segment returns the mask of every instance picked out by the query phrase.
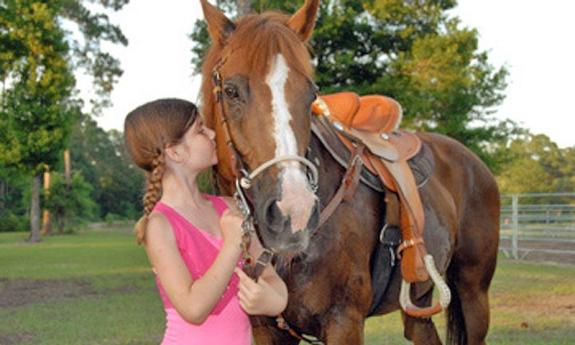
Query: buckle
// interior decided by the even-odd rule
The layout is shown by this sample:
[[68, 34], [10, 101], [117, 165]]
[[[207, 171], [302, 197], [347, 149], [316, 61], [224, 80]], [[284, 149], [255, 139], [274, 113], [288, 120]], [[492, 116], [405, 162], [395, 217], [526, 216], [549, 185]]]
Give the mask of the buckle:
[[264, 248], [263, 252], [260, 254], [256, 261], [256, 263], [260, 265], [265, 266], [270, 263], [271, 260], [273, 256], [273, 252], [271, 250]]

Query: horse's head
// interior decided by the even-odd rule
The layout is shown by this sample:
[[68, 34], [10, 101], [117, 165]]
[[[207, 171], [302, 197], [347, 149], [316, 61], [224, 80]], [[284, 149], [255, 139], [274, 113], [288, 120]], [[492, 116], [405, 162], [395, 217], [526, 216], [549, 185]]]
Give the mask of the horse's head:
[[207, 124], [216, 129], [220, 163], [217, 170], [228, 182], [233, 181], [232, 164], [226, 142], [230, 139], [246, 169], [251, 173], [262, 171], [254, 177], [249, 192], [252, 197], [253, 210], [263, 244], [279, 252], [299, 252], [307, 247], [311, 230], [317, 226], [319, 218], [319, 203], [309, 177], [311, 163], [303, 159], [310, 139], [311, 105], [316, 95], [316, 87], [312, 80], [312, 68], [306, 42], [311, 36], [320, 0], [307, 0], [303, 7], [292, 16], [273, 13], [245, 16], [234, 23], [205, 0], [201, 0], [205, 18], [212, 41], [212, 45], [203, 65], [203, 111]]

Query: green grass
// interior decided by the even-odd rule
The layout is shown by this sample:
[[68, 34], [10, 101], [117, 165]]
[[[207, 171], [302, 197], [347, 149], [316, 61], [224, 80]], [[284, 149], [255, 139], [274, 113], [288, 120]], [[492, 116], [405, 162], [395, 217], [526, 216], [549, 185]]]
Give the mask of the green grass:
[[[23, 242], [27, 234], [0, 234], [0, 278], [37, 280], [40, 287], [43, 281], [63, 285], [61, 289], [53, 288], [47, 293], [41, 293], [40, 299], [34, 296], [39, 292], [30, 291], [32, 303], [0, 308], [0, 343], [27, 344], [159, 344], [162, 335], [164, 322], [163, 311], [143, 249], [136, 245], [133, 236], [126, 231], [109, 231], [88, 232], [75, 235], [53, 236], [45, 238], [41, 243], [32, 245]], [[25, 296], [27, 291], [23, 291], [21, 295]]]
[[[0, 295], [7, 292], [6, 286], [15, 282], [25, 282], [21, 291], [12, 291], [15, 303], [0, 304], [0, 344], [159, 344], [163, 333], [164, 319], [162, 306], [143, 250], [136, 245], [132, 235], [125, 229], [107, 229], [71, 235], [46, 237], [41, 243], [32, 245], [25, 243], [26, 233], [0, 233]], [[488, 343], [493, 344], [575, 344], [575, 267], [510, 261], [501, 258], [491, 290], [492, 320]], [[399, 313], [368, 319], [365, 330], [366, 344], [406, 344]], [[443, 335], [443, 315], [433, 319]]]

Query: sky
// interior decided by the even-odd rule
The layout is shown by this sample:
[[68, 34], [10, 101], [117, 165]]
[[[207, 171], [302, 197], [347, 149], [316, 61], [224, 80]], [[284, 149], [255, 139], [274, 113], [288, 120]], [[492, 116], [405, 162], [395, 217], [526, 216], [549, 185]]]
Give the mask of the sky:
[[[496, 117], [515, 121], [535, 134], [546, 134], [561, 147], [575, 146], [575, 107], [572, 102], [575, 97], [575, 45], [568, 42], [573, 42], [575, 34], [575, 21], [571, 18], [575, 12], [575, 0], [547, 0], [543, 6], [540, 0], [459, 0], [458, 7], [449, 12], [461, 19], [462, 25], [479, 30], [479, 49], [488, 51], [491, 63], [496, 67], [506, 66], [510, 73], [505, 101], [497, 108]], [[201, 76], [193, 74], [191, 62], [191, 50], [193, 43], [188, 37], [196, 20], [203, 17], [198, 0], [132, 0], [124, 9], [111, 15], [111, 22], [119, 25], [129, 41], [129, 47], [105, 46], [113, 55], [120, 59], [124, 71], [111, 96], [113, 106], [104, 110], [102, 115], [97, 118], [99, 125], [105, 129], [122, 129], [125, 116], [129, 111], [146, 102], [163, 97], [175, 97], [197, 102]], [[87, 96], [89, 88], [88, 80], [80, 78], [80, 87]]]

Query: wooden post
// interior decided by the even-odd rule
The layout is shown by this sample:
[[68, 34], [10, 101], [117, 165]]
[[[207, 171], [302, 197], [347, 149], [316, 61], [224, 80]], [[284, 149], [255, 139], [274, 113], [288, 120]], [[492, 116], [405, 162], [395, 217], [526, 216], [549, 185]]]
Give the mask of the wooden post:
[[[48, 209], [44, 206], [42, 218], [42, 227], [41, 234], [46, 235], [50, 233], [51, 229], [50, 213]], [[46, 165], [44, 175], [44, 201], [46, 202], [49, 197], [50, 190], [51, 180], [50, 170], [48, 165]]]
[[71, 164], [70, 153], [69, 149], [65, 149], [64, 154], [64, 171], [66, 186], [68, 191], [70, 190], [71, 186]]

